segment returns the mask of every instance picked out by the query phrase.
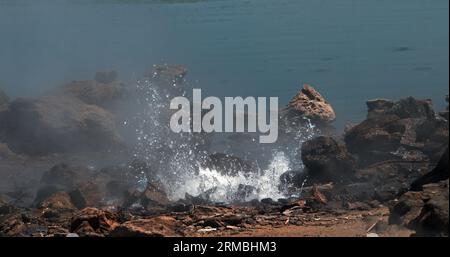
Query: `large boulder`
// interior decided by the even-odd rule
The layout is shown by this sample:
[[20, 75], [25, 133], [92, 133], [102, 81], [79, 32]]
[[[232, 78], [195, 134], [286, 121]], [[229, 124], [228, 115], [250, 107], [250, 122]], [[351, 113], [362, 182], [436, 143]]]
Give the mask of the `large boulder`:
[[311, 86], [305, 84], [301, 90], [297, 94], [290, 102], [287, 107], [287, 110], [290, 112], [309, 119], [314, 122], [321, 123], [329, 123], [335, 120], [336, 116], [334, 111], [332, 107], [325, 99], [322, 95]]
[[391, 208], [391, 213], [389, 219], [389, 223], [403, 225], [415, 231], [417, 236], [449, 236], [449, 181], [447, 180], [436, 183], [424, 185], [421, 191], [416, 192], [410, 191], [401, 196], [396, 205]]
[[371, 100], [367, 103], [369, 111], [367, 119], [349, 129], [345, 135], [345, 140], [348, 150], [359, 157], [359, 162], [362, 166], [388, 160], [433, 161], [437, 161], [445, 148], [448, 141], [448, 122], [441, 118], [436, 116], [429, 100], [418, 100], [410, 97], [396, 102], [381, 99]]
[[116, 130], [113, 117], [109, 112], [97, 106], [86, 104], [77, 99], [72, 97], [52, 96], [48, 96], [37, 99], [17, 99], [11, 103], [4, 119], [4, 126], [5, 140], [11, 150], [17, 153], [23, 153], [31, 155], [45, 155], [55, 153], [65, 153], [87, 151], [112, 151], [124, 149], [124, 142]]
[[355, 173], [355, 160], [347, 151], [344, 145], [341, 145], [332, 138], [330, 137], [320, 136], [303, 143], [301, 150], [301, 158], [306, 168], [306, 171], [309, 177], [312, 181], [323, 182], [340, 182], [347, 181], [353, 177]]
[[436, 167], [430, 172], [419, 178], [412, 183], [411, 188], [412, 191], [418, 191], [422, 190], [424, 185], [427, 184], [434, 183], [447, 179], [449, 179], [449, 149], [447, 148]]

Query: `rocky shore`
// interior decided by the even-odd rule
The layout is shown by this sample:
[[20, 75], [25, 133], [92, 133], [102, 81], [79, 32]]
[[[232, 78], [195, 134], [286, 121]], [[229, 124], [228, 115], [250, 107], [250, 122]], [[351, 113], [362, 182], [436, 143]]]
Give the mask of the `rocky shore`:
[[[158, 65], [145, 73], [138, 84], [120, 81], [116, 71], [99, 71], [92, 80], [74, 81], [38, 98], [23, 98], [11, 99], [0, 90], [0, 232], [1, 236], [65, 237], [195, 236], [448, 236], [449, 188], [449, 170], [448, 149], [449, 135], [448, 108], [438, 113], [434, 110], [431, 101], [408, 97], [399, 100], [377, 99], [367, 101], [367, 118], [359, 123], [348, 127], [343, 135], [335, 135], [332, 124], [337, 117], [330, 103], [310, 85], [305, 85], [280, 114], [280, 145], [297, 140], [293, 135], [309, 123], [318, 132], [310, 139], [300, 144], [293, 152], [293, 159], [302, 164], [297, 170], [286, 170], [279, 178], [279, 190], [285, 193], [286, 197], [277, 199], [248, 199], [259, 188], [241, 183], [230, 202], [218, 202], [210, 199], [215, 189], [211, 187], [198, 195], [185, 194], [183, 199], [172, 200], [169, 193], [170, 185], [161, 179], [161, 174], [172, 175], [165, 164], [184, 149], [181, 143], [176, 148], [168, 144], [152, 144], [153, 154], [136, 155], [136, 148], [141, 141], [134, 137], [149, 124], [130, 128], [131, 113], [148, 107], [148, 98], [156, 99], [155, 94], [143, 93], [140, 83], [149, 82], [159, 97], [181, 94], [187, 70], [183, 66]], [[192, 177], [202, 168], [217, 170], [222, 176], [253, 176], [261, 172], [260, 162], [248, 156], [206, 151], [213, 143], [207, 135], [199, 135], [188, 140], [196, 147], [187, 151], [203, 153], [193, 169]], [[153, 131], [157, 137], [167, 137], [166, 131]], [[267, 153], [261, 149], [261, 156]]]

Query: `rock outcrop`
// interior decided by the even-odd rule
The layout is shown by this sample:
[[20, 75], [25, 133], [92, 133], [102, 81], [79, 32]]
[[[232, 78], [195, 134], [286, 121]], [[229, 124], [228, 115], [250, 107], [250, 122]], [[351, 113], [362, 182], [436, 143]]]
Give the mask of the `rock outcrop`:
[[290, 102], [287, 107], [288, 111], [298, 115], [309, 119], [314, 122], [321, 123], [329, 123], [335, 120], [336, 116], [334, 111], [331, 105], [326, 101], [324, 97], [311, 86], [305, 84], [301, 90], [297, 94]]
[[340, 145], [333, 138], [321, 136], [303, 143], [301, 150], [301, 158], [306, 168], [306, 171], [311, 180], [318, 182], [341, 182], [351, 180], [355, 174], [355, 161], [351, 155], [347, 151], [344, 145]]
[[423, 185], [423, 190], [417, 192], [411, 191], [406, 193], [400, 198], [398, 202], [391, 210], [390, 223], [403, 225], [415, 231], [417, 236], [449, 236], [449, 180], [447, 180], [432, 184]]
[[397, 102], [393, 102], [386, 100], [372, 100], [367, 103], [369, 109], [368, 118], [359, 124], [354, 126], [347, 131], [345, 135], [345, 140], [348, 150], [359, 157], [359, 164], [364, 166], [383, 161], [389, 160], [432, 161], [437, 161], [445, 148], [449, 137], [448, 130], [449, 126], [447, 121], [435, 115], [429, 100], [418, 100], [410, 97]]
[[3, 118], [4, 132], [5, 141], [13, 152], [31, 155], [46, 155], [54, 153], [65, 153], [87, 151], [116, 151], [124, 148], [124, 143], [121, 137], [115, 129], [114, 119], [111, 113], [95, 105], [88, 105], [73, 97], [49, 96], [36, 99], [17, 99], [11, 103]]

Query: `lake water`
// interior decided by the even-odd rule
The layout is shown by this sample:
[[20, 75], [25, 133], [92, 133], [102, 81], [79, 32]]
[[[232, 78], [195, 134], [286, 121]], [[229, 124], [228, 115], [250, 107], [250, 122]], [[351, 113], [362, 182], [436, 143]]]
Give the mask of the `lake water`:
[[286, 104], [304, 82], [312, 84], [331, 102], [337, 112], [338, 126], [364, 118], [366, 99], [380, 97], [397, 99], [408, 95], [433, 99], [437, 108], [442, 109], [446, 105], [443, 100], [448, 91], [449, 75], [449, 0], [221, 0], [161, 1], [79, 0], [0, 0], [0, 87], [12, 96], [35, 95], [70, 80], [92, 78], [95, 71], [105, 69], [118, 69], [123, 80], [134, 80], [155, 63], [185, 64], [189, 69], [189, 87], [202, 87], [204, 95], [229, 96], [279, 96], [281, 104]]

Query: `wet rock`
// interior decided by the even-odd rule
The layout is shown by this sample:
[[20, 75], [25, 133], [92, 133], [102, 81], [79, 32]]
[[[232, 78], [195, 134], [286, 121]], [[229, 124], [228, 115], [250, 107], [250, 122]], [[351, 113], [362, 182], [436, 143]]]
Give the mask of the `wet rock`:
[[183, 226], [181, 223], [172, 217], [164, 216], [152, 218], [146, 219], [140, 219], [126, 222], [121, 225], [116, 227], [112, 232], [111, 230], [110, 236], [115, 237], [170, 237], [183, 236], [182, 230]]
[[254, 187], [249, 185], [239, 184], [238, 188], [234, 197], [235, 201], [238, 202], [243, 202], [247, 200], [257, 192], [257, 189]]
[[280, 181], [278, 188], [280, 191], [285, 193], [289, 195], [297, 193], [307, 184], [308, 180], [308, 173], [306, 172], [302, 169], [303, 170], [293, 170], [287, 171], [282, 174], [279, 179]]
[[124, 143], [115, 128], [113, 116], [108, 112], [96, 106], [86, 104], [74, 98], [57, 96], [49, 96], [38, 99], [17, 99], [10, 104], [9, 109], [4, 120], [6, 125], [5, 132], [5, 140], [9, 147], [16, 153], [23, 153], [31, 155], [45, 155], [55, 153], [69, 153], [87, 151], [101, 151], [120, 150], [124, 148]]
[[328, 182], [332, 181], [337, 183], [350, 180], [354, 176], [355, 170], [355, 161], [351, 155], [346, 150], [345, 146], [338, 144], [333, 138], [321, 136], [303, 143], [301, 150], [301, 158], [306, 168], [307, 173], [312, 182]]
[[196, 196], [191, 195], [187, 193], [185, 193], [185, 197], [182, 201], [186, 204], [191, 205], [207, 205], [212, 203], [211, 199], [211, 195], [216, 192], [217, 188], [216, 187], [212, 187], [214, 188], [209, 189], [202, 193]]
[[328, 123], [334, 121], [336, 117], [335, 113], [331, 105], [326, 101], [324, 97], [311, 86], [305, 84], [301, 90], [297, 94], [290, 102], [288, 105], [287, 110], [291, 111], [299, 115], [310, 119], [314, 122], [319, 122]]
[[75, 213], [71, 220], [70, 232], [79, 234], [80, 235], [84, 235], [92, 233], [95, 233], [103, 235], [108, 235], [110, 231], [117, 227], [118, 225], [113, 214], [112, 213], [94, 208], [86, 208], [76, 213]]
[[113, 70], [108, 70], [110, 71], [102, 71], [96, 72], [95, 77], [95, 81], [106, 84], [111, 83], [117, 80], [118, 78], [118, 74], [117, 72]]
[[125, 197], [123, 207], [128, 208], [132, 206], [132, 205], [136, 203], [141, 204], [145, 208], [150, 211], [155, 211], [159, 209], [162, 210], [170, 204], [170, 200], [169, 200], [165, 189], [161, 182], [157, 181], [147, 183], [147, 188], [143, 191], [132, 189], [128, 190], [125, 194]]
[[112, 198], [120, 198], [131, 191], [141, 191], [145, 190], [146, 186], [146, 181], [154, 182], [158, 181], [155, 170], [149, 165], [145, 162], [140, 160], [134, 160], [129, 163], [123, 165], [119, 165], [106, 167], [101, 169], [99, 176], [106, 178], [102, 179], [107, 181], [105, 184], [105, 189], [107, 197]]
[[256, 163], [254, 163], [240, 159], [240, 158], [235, 156], [221, 153], [217, 153], [209, 156], [204, 163], [201, 165], [206, 168], [216, 170], [225, 175], [236, 176], [240, 173], [245, 175], [257, 173], [258, 169]]

